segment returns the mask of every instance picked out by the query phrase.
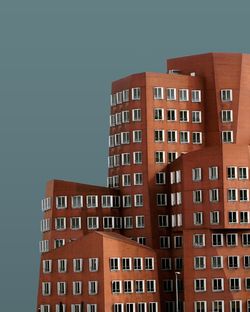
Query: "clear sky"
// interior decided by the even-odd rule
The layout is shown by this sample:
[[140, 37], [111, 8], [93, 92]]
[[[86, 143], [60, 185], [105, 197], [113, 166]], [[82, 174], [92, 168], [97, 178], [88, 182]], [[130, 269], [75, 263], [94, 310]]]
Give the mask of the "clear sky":
[[54, 178], [94, 184], [105, 185], [107, 169], [109, 98], [111, 81], [132, 73], [147, 71], [165, 71], [165, 59], [179, 56], [213, 51], [240, 52], [250, 53], [249, 27], [250, 2], [241, 0], [200, 1], [168, 0], [97, 0], [0, 0], [0, 7], [0, 187], [0, 233], [1, 237], [0, 270], [0, 312], [26, 312], [35, 311], [38, 280], [40, 227], [41, 212], [40, 201], [43, 197], [46, 181]]

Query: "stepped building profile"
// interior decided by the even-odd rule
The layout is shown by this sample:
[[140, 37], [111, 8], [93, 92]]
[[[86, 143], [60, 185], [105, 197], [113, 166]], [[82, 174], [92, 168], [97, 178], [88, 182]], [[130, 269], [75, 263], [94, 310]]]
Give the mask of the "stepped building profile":
[[103, 187], [57, 180], [49, 181], [46, 188], [46, 195], [42, 202], [43, 218], [41, 222], [42, 238], [40, 244], [41, 258], [37, 310], [41, 312], [193, 312], [250, 312], [250, 204], [249, 200], [250, 132], [250, 55], [235, 53], [209, 53], [172, 59], [167, 62], [167, 73], [139, 73], [115, 81], [112, 85], [107, 187]]

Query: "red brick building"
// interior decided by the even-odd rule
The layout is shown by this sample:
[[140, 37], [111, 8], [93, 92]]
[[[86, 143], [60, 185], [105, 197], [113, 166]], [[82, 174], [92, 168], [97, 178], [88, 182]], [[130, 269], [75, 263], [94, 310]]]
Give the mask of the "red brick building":
[[250, 312], [250, 208], [249, 204], [250, 84], [250, 55], [233, 53], [210, 53], [168, 60], [166, 73], [142, 73], [129, 76], [114, 82], [112, 86], [107, 188], [56, 180], [48, 182], [45, 199], [41, 202], [44, 216], [41, 224], [44, 239], [40, 242], [41, 260], [37, 310], [43, 312], [98, 312], [102, 311], [125, 312], [190, 311], [201, 312]]

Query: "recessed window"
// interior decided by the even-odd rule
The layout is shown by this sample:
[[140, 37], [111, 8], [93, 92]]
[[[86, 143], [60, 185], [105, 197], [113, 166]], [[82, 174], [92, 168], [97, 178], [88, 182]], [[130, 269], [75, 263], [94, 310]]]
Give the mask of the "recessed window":
[[140, 151], [136, 152], [133, 152], [133, 163], [136, 164], [142, 164], [142, 152]]
[[[229, 287], [231, 291], [240, 291], [241, 289], [241, 278], [230, 278], [229, 281]], [[240, 311], [242, 310], [237, 310]]]
[[206, 279], [195, 279], [194, 282], [194, 291], [197, 292], [205, 292], [206, 290]]
[[192, 171], [192, 180], [196, 182], [201, 181], [202, 179], [202, 168], [193, 168]]
[[52, 260], [44, 260], [42, 261], [43, 269], [43, 273], [51, 273], [52, 269]]
[[233, 143], [233, 131], [222, 131], [222, 142], [225, 143]]
[[214, 225], [219, 224], [219, 211], [211, 211], [210, 214], [210, 224]]
[[215, 292], [220, 292], [224, 290], [224, 279], [222, 278], [216, 278], [212, 279], [212, 290]]
[[242, 234], [242, 245], [245, 247], [249, 247], [250, 245], [250, 234], [246, 233]]
[[189, 143], [190, 139], [190, 135], [189, 131], [180, 131], [180, 143], [183, 144]]
[[57, 282], [57, 293], [59, 296], [64, 295], [66, 295], [66, 282]]
[[73, 259], [73, 271], [76, 272], [82, 272], [83, 268], [83, 259]]
[[131, 199], [131, 195], [123, 195], [122, 199], [123, 197], [123, 207], [127, 208], [125, 207], [131, 207], [132, 206]]
[[212, 166], [214, 167], [209, 167], [209, 179], [212, 180], [217, 180], [218, 178], [218, 167], [216, 166]]
[[154, 120], [164, 120], [164, 110], [160, 108], [155, 108], [154, 111]]
[[223, 268], [223, 256], [212, 256], [211, 259], [211, 268], [214, 269], [219, 269]]
[[110, 258], [110, 270], [113, 271], [119, 271], [120, 269], [120, 258]]
[[155, 162], [158, 164], [165, 163], [165, 151], [156, 151], [155, 154]]
[[192, 111], [192, 123], [201, 123], [202, 121], [202, 115], [201, 111]]
[[164, 142], [165, 138], [164, 134], [164, 130], [154, 130], [154, 138], [155, 142], [160, 143]]
[[177, 159], [178, 157], [178, 152], [169, 152], [167, 153], [168, 157], [168, 163], [170, 163]]
[[206, 257], [204, 256], [198, 256], [194, 257], [194, 269], [197, 270], [202, 270], [206, 269]]
[[201, 90], [192, 90], [192, 102], [201, 102]]
[[142, 260], [144, 259], [140, 258], [136, 258], [138, 257], [134, 258], [134, 270], [143, 270], [143, 261]]
[[160, 248], [163, 249], [169, 249], [170, 247], [170, 236], [160, 236]]
[[122, 270], [124, 271], [128, 271], [132, 270], [132, 259], [130, 258], [122, 258]]
[[122, 94], [122, 92], [117, 92], [116, 95], [116, 104], [121, 104], [123, 99]]
[[214, 233], [216, 234], [212, 234], [212, 246], [215, 247], [220, 247], [224, 245], [223, 236], [223, 234], [219, 233]]
[[122, 93], [123, 102], [128, 102], [129, 100], [129, 90], [127, 89], [128, 90], [123, 90]]
[[98, 281], [89, 281], [88, 284], [88, 294], [91, 295], [96, 295], [98, 292]]
[[126, 187], [127, 186], [131, 186], [131, 175], [129, 174], [123, 174], [122, 177], [122, 186]]
[[166, 182], [166, 176], [165, 172], [159, 172], [157, 173], [156, 174], [155, 178], [156, 180], [156, 184], [165, 184]]
[[130, 142], [130, 133], [128, 132], [121, 132], [121, 144], [129, 144]]
[[167, 88], [167, 100], [176, 100], [176, 89], [174, 88]]
[[248, 180], [248, 167], [239, 167], [238, 172], [239, 170], [239, 175], [238, 175], [240, 180]]
[[168, 139], [168, 143], [173, 143], [177, 142], [177, 131], [175, 130], [169, 130], [167, 131]]
[[122, 111], [121, 113], [122, 119], [122, 123], [129, 123], [130, 119], [129, 121], [129, 111]]
[[132, 91], [132, 100], [140, 100], [141, 98], [141, 89], [137, 87], [138, 88], [132, 88], [131, 93]]
[[82, 282], [80, 281], [73, 281], [73, 286], [72, 284], [73, 288], [72, 286], [73, 290], [73, 295], [81, 295], [82, 293]]
[[167, 112], [167, 120], [170, 121], [176, 121], [177, 119], [176, 114], [176, 110], [174, 109], [168, 109]]
[[130, 165], [130, 153], [122, 153], [121, 156], [121, 165]]
[[67, 271], [67, 259], [59, 259], [58, 262], [58, 272], [61, 273], [66, 273]]
[[224, 102], [231, 102], [233, 99], [233, 94], [232, 89], [222, 89], [221, 92], [221, 101]]
[[70, 226], [72, 230], [77, 230], [81, 229], [81, 217], [73, 217], [71, 218], [70, 219]]
[[134, 173], [134, 185], [143, 185], [143, 174], [141, 173]]
[[202, 132], [193, 132], [192, 134], [192, 138], [193, 144], [202, 144]]
[[221, 113], [221, 119], [223, 123], [225, 123], [232, 122], [233, 120], [233, 111], [231, 110], [222, 110]]
[[134, 206], [137, 207], [142, 207], [143, 205], [143, 194], [135, 194], [134, 197]]
[[142, 117], [141, 114], [141, 109], [133, 109], [132, 112], [132, 121], [141, 121]]
[[87, 220], [87, 228], [90, 230], [95, 230], [99, 228], [99, 217], [88, 217]]
[[245, 202], [249, 201], [249, 189], [240, 189], [239, 192], [239, 199], [241, 202]]
[[133, 142], [136, 143], [141, 143], [142, 141], [142, 130], [134, 130], [133, 133]]
[[218, 202], [219, 200], [219, 189], [212, 189], [210, 190], [209, 191], [209, 198], [210, 202]]
[[58, 230], [65, 230], [66, 228], [66, 219], [65, 217], [61, 217], [59, 218], [55, 218], [55, 229]]
[[229, 211], [228, 214], [228, 219], [229, 223], [238, 223], [238, 211]]
[[122, 292], [121, 281], [112, 281], [111, 288], [113, 289], [111, 289], [113, 294], [118, 294]]
[[42, 295], [45, 296], [49, 296], [51, 293], [51, 282], [42, 282]]
[[238, 197], [237, 199], [237, 189], [228, 189], [227, 192], [228, 201], [237, 201]]
[[133, 217], [129, 216], [125, 217], [124, 216], [123, 223], [124, 229], [129, 229], [133, 228]]
[[160, 193], [156, 194], [156, 202], [157, 206], [166, 206], [167, 204], [167, 194], [165, 193]]
[[124, 292], [125, 294], [129, 293], [133, 293], [133, 281], [131, 280], [125, 280], [124, 283]]
[[145, 225], [144, 216], [136, 216], [136, 228], [144, 228]]
[[189, 90], [187, 89], [180, 89], [179, 92], [179, 101], [189, 101]]
[[67, 196], [57, 196], [56, 199], [56, 208], [59, 209], [63, 209], [67, 208]]
[[189, 111], [187, 110], [180, 110], [179, 115], [180, 122], [189, 122]]
[[202, 225], [203, 223], [203, 212], [195, 212], [194, 214], [193, 212], [194, 224], [195, 225]]
[[202, 203], [202, 190], [196, 190], [194, 191], [193, 192], [193, 203], [197, 203], [196, 204]]
[[82, 208], [83, 206], [83, 196], [79, 195], [77, 196], [72, 196], [71, 201], [72, 199], [72, 208]]
[[159, 227], [167, 227], [169, 226], [169, 222], [168, 215], [158, 215], [158, 223]]
[[196, 247], [200, 248], [201, 247], [205, 247], [205, 234], [194, 234], [193, 237], [193, 246]]
[[94, 272], [98, 271], [98, 258], [89, 258], [89, 270], [90, 272]]
[[237, 179], [237, 167], [233, 166], [229, 166], [231, 167], [227, 167], [227, 178], [230, 179]]
[[156, 100], [164, 99], [164, 93], [163, 89], [164, 91], [163, 87], [154, 87], [153, 92], [155, 101]]
[[96, 195], [90, 195], [86, 196], [86, 202], [87, 208], [97, 208], [98, 206], [98, 196]]
[[230, 233], [226, 235], [226, 240], [227, 246], [232, 247], [234, 247], [238, 245], [238, 235], [235, 233]]
[[[154, 280], [147, 280], [146, 282], [147, 288], [147, 292], [154, 293], [152, 292], [156, 292], [156, 281]], [[151, 310], [152, 312], [155, 310]]]

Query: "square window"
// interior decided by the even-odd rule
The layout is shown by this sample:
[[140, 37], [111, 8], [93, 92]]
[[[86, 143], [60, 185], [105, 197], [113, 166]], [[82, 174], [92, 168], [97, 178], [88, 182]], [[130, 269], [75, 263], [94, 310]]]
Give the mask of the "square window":
[[160, 108], [155, 108], [154, 111], [154, 120], [164, 120], [164, 110]]
[[234, 139], [233, 141], [233, 131], [222, 131], [222, 142], [225, 143], [233, 143]]
[[201, 111], [192, 111], [192, 123], [201, 123], [202, 121], [202, 115]]
[[154, 99], [157, 100], [164, 99], [164, 91], [163, 87], [154, 87], [153, 90]]
[[131, 92], [132, 90], [132, 100], [140, 100], [141, 98], [141, 90], [138, 86], [137, 88], [132, 88]]
[[176, 100], [176, 89], [174, 88], [167, 88], [167, 100], [173, 100], [171, 101]]
[[189, 122], [189, 111], [187, 110], [180, 110], [179, 115], [180, 113], [179, 117], [180, 115], [180, 122]]
[[192, 102], [201, 102], [201, 90], [192, 90]]
[[231, 102], [233, 100], [233, 96], [232, 89], [222, 89], [221, 92], [221, 101], [224, 102]]
[[189, 101], [189, 90], [187, 89], [180, 89], [179, 92], [179, 101]]
[[176, 114], [176, 110], [174, 109], [168, 109], [167, 112], [167, 121], [176, 121], [177, 119]]

